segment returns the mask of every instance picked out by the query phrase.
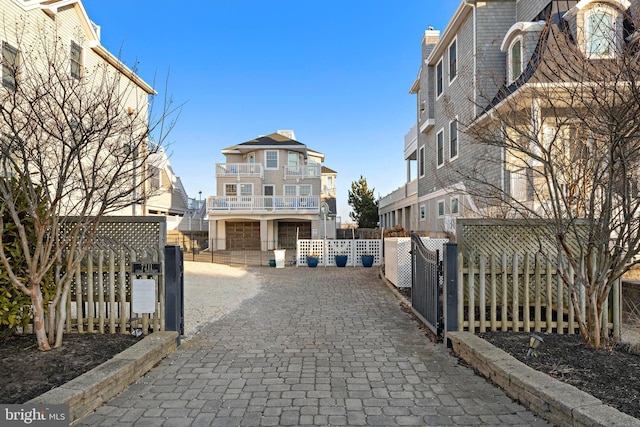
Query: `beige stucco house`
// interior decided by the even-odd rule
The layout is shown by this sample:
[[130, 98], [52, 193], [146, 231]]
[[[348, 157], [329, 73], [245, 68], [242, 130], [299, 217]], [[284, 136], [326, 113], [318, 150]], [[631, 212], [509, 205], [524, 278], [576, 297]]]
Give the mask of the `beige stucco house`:
[[[213, 250], [268, 250], [276, 248], [295, 248], [297, 238], [305, 239], [318, 238], [323, 235], [322, 198], [322, 165], [325, 155], [296, 140], [293, 131], [280, 131], [222, 149], [227, 162], [216, 164], [217, 195], [207, 197], [206, 204], [210, 243]], [[335, 192], [335, 171], [327, 169], [326, 187]]]

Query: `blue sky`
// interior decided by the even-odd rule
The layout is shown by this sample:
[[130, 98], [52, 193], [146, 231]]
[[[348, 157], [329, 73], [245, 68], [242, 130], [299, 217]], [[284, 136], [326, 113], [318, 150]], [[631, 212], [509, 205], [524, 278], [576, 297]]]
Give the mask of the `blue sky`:
[[385, 196], [406, 182], [406, 163], [403, 158], [404, 136], [415, 122], [415, 96], [407, 93], [420, 67], [420, 41], [428, 25], [443, 31], [461, 2], [457, 0], [200, 0], [185, 3], [161, 0], [83, 0], [89, 19], [101, 26], [101, 43], [130, 67], [136, 66], [141, 77], [156, 88], [160, 97], [165, 97], [165, 82], [168, 78], [167, 94], [178, 104], [185, 103], [180, 117], [168, 140], [171, 144], [167, 149], [174, 172], [180, 177], [190, 197], [215, 195], [215, 163], [225, 161], [220, 149], [283, 129], [292, 129], [300, 142], [325, 154], [325, 165], [338, 172], [338, 214], [344, 222], [350, 222], [347, 195], [352, 182], [363, 176], [379, 196]]

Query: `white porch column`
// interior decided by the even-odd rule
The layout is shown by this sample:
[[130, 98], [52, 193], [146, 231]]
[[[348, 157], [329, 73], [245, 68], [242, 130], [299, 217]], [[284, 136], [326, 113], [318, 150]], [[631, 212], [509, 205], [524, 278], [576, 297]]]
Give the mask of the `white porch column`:
[[261, 250], [264, 251], [274, 249], [272, 244], [273, 240], [269, 238], [269, 221], [261, 218], [260, 223], [260, 232], [261, 246]]

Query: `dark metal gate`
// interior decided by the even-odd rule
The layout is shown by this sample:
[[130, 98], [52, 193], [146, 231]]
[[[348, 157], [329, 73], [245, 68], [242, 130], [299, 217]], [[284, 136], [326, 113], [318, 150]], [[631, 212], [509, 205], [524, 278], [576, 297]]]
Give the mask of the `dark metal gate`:
[[421, 319], [436, 335], [441, 336], [443, 331], [442, 310], [442, 267], [439, 250], [432, 251], [426, 248], [422, 242], [420, 237], [415, 233], [411, 233], [412, 284], [411, 301], [414, 311]]

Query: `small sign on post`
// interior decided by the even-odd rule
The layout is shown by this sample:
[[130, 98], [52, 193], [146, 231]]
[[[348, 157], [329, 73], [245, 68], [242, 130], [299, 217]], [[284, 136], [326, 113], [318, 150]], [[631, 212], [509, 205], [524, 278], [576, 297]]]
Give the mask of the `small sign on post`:
[[154, 313], [156, 309], [156, 282], [152, 279], [134, 279], [132, 282], [132, 312], [140, 314], [143, 313]]

